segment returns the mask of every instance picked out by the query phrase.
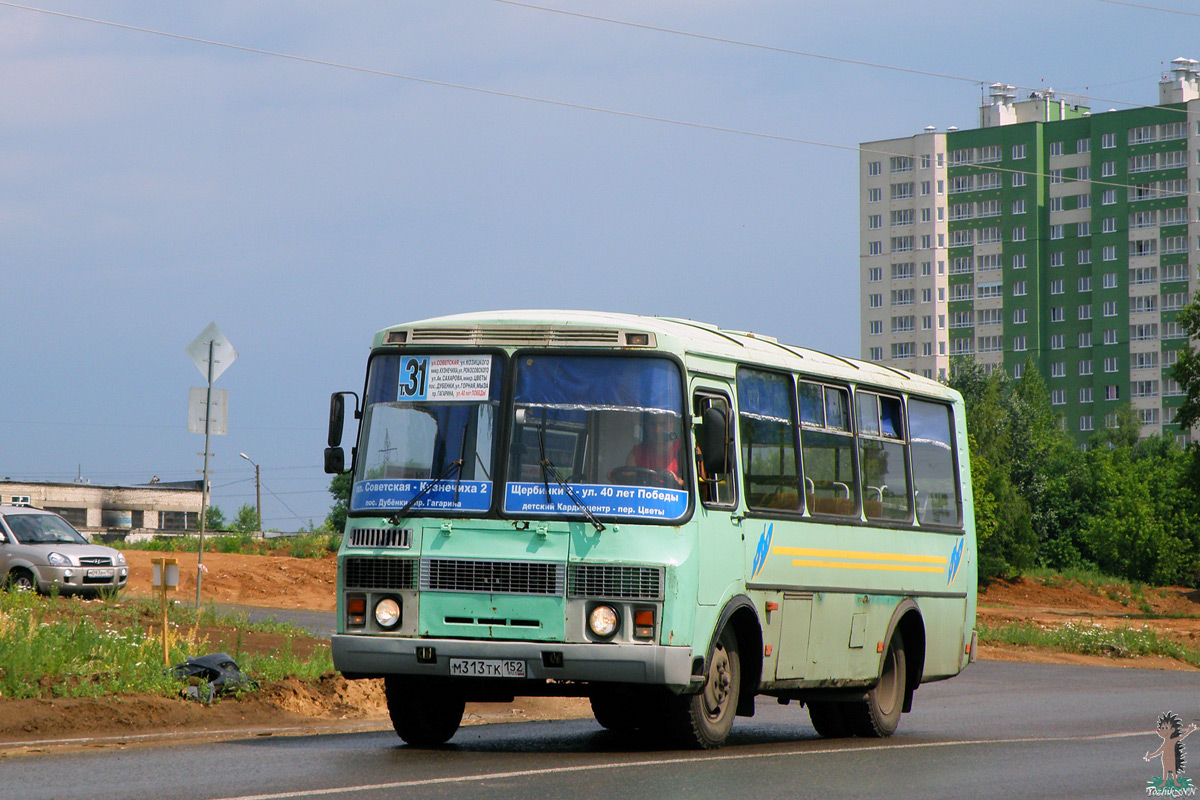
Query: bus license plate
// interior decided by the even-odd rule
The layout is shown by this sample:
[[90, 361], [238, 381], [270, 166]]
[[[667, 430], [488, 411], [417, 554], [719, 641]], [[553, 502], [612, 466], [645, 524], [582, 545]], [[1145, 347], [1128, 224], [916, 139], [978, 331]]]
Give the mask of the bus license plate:
[[100, 568], [98, 569], [88, 569], [86, 572], [86, 577], [93, 578], [109, 578], [114, 577], [116, 571], [112, 568]]
[[450, 658], [449, 663], [450, 675], [468, 677], [507, 678], [526, 678], [526, 662], [522, 660], [494, 659], [460, 659]]

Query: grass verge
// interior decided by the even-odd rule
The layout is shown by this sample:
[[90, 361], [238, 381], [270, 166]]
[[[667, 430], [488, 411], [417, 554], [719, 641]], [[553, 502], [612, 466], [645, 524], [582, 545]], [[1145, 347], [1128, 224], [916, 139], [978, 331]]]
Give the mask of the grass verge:
[[[293, 536], [273, 538], [259, 538], [249, 534], [219, 533], [205, 536], [205, 551], [215, 552], [250, 555], [275, 555], [299, 558], [321, 558], [337, 552], [341, 542], [341, 535], [317, 531]], [[194, 552], [198, 550], [198, 537], [190, 535], [157, 537], [148, 541], [130, 542], [111, 542], [105, 544], [123, 550], [141, 550], [159, 552]]]
[[986, 645], [1011, 645], [1055, 650], [1070, 653], [1126, 658], [1142, 656], [1167, 656], [1200, 668], [1200, 651], [1177, 642], [1147, 627], [1123, 627], [1111, 629], [1096, 625], [1067, 622], [1061, 626], [1047, 627], [1023, 621], [994, 626], [980, 620], [978, 625], [979, 643]]
[[[141, 599], [85, 601], [81, 599], [0, 591], [0, 698], [92, 697], [116, 694], [147, 693], [171, 697], [183, 684], [165, 671], [162, 638], [149, 632], [151, 626], [161, 627], [161, 608], [153, 601]], [[265, 682], [291, 677], [312, 681], [333, 667], [328, 646], [309, 647], [307, 656], [297, 655], [292, 644], [306, 633], [280, 623], [248, 623], [243, 615], [220, 615], [212, 607], [198, 611], [174, 605], [168, 607], [168, 652], [171, 665], [219, 650], [230, 652], [245, 674]], [[242, 651], [242, 640], [253, 633], [274, 634], [279, 645], [267, 651]], [[213, 644], [208, 637], [219, 635], [223, 644]]]

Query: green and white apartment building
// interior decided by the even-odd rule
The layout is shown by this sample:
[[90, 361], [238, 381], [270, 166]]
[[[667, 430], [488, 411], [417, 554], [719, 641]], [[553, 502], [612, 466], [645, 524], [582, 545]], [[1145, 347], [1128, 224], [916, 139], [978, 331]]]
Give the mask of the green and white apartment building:
[[864, 359], [934, 378], [944, 378], [954, 357], [971, 357], [989, 371], [1000, 368], [1017, 378], [1031, 361], [1046, 379], [1054, 406], [1081, 443], [1114, 420], [1118, 406], [1129, 401], [1142, 421], [1142, 435], [1166, 432], [1186, 440], [1187, 434], [1171, 424], [1183, 395], [1170, 373], [1179, 349], [1190, 345], [1175, 313], [1196, 295], [1200, 280], [1200, 76], [1196, 60], [1176, 59], [1159, 84], [1159, 105], [1099, 113], [1047, 91], [1014, 93], [1014, 87], [993, 83], [977, 130], [928, 129], [914, 136], [860, 144], [861, 338]]

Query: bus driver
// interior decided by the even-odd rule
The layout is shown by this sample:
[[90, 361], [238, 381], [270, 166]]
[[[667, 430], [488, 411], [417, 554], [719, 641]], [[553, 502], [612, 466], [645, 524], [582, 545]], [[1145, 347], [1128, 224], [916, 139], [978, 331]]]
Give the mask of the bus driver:
[[[664, 413], [644, 414], [642, 428], [642, 441], [632, 448], [626, 460], [625, 467], [653, 471], [662, 482], [665, 488], [683, 488], [681, 456], [683, 452], [681, 439], [675, 415]], [[610, 480], [613, 473], [621, 473], [620, 467], [610, 473]]]

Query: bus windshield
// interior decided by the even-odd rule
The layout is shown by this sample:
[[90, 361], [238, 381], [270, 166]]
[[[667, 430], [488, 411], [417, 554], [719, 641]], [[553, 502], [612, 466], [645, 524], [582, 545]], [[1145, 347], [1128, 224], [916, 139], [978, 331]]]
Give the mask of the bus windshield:
[[676, 363], [666, 358], [527, 354], [515, 360], [512, 431], [503, 509], [510, 515], [594, 515], [615, 518], [677, 520], [687, 513], [689, 455], [684, 442], [682, 381]]
[[447, 510], [483, 513], [491, 508], [493, 459], [498, 406], [502, 385], [502, 357], [475, 353], [468, 355], [383, 355], [371, 360], [359, 449], [349, 511]]

